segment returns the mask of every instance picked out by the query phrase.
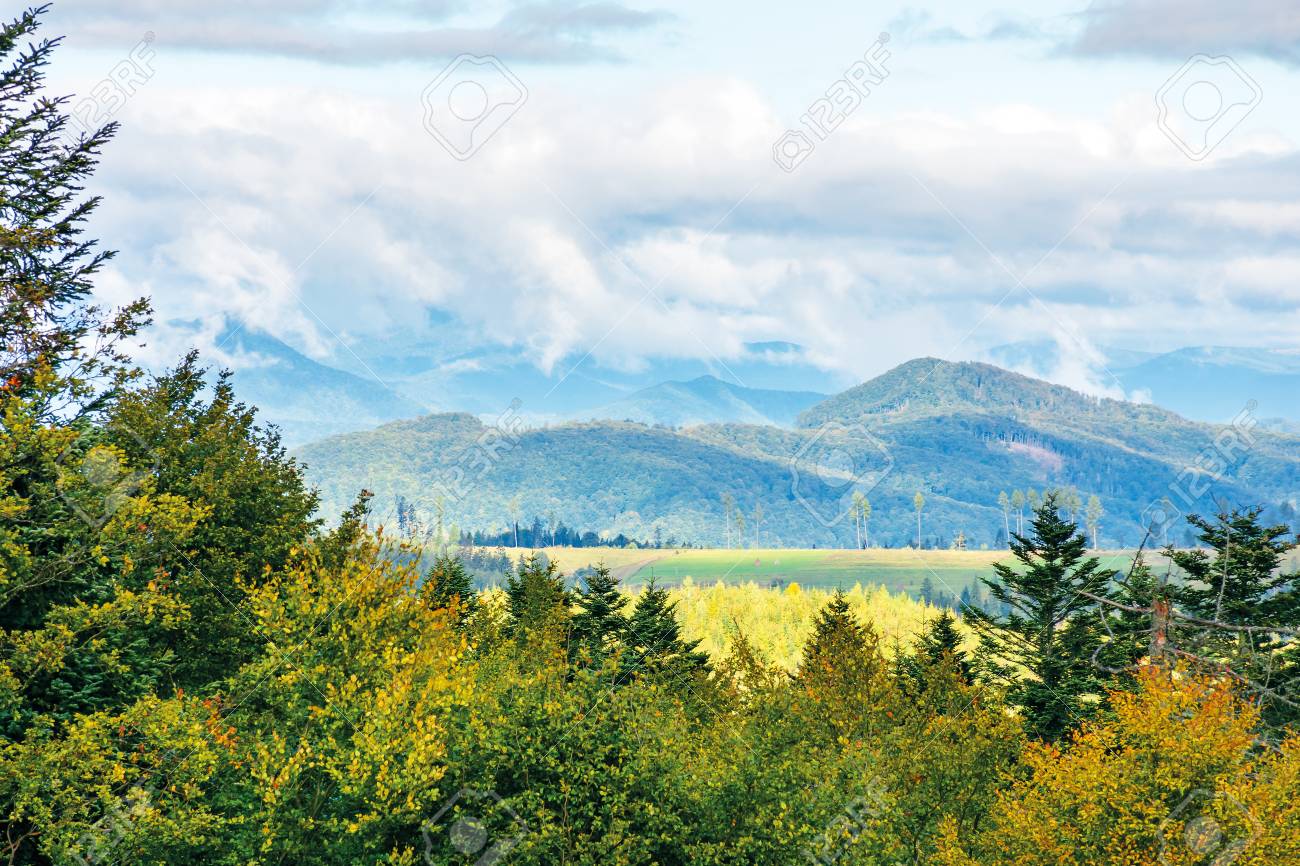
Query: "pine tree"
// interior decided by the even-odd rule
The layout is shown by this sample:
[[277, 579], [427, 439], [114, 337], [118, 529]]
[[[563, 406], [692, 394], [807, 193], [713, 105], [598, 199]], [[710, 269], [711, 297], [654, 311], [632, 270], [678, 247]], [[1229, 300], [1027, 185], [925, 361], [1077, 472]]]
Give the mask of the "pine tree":
[[582, 653], [595, 665], [600, 666], [608, 656], [627, 640], [629, 624], [626, 616], [623, 612], [628, 600], [619, 589], [619, 581], [604, 564], [600, 564], [586, 581], [586, 585], [576, 593], [574, 599], [577, 610], [572, 619], [571, 640], [576, 650]]
[[567, 625], [569, 597], [556, 563], [547, 561], [539, 554], [534, 554], [525, 559], [521, 559], [515, 571], [508, 577], [505, 589], [509, 614], [517, 636], [522, 637], [561, 630]]
[[99, 152], [117, 131], [116, 123], [72, 138], [64, 110], [69, 99], [43, 94], [45, 70], [60, 39], [47, 39], [22, 47], [34, 35], [46, 7], [37, 7], [0, 27], [0, 54], [7, 65], [0, 74], [0, 111], [4, 131], [0, 141], [0, 392], [35, 401], [38, 418], [57, 413], [63, 420], [98, 409], [139, 373], [120, 346], [149, 322], [149, 305], [143, 298], [111, 313], [90, 303], [93, 277], [115, 254], [96, 249], [95, 241], [83, 237], [84, 226], [101, 201], [98, 196], [82, 197], [83, 187], [96, 168]]
[[454, 609], [458, 624], [463, 626], [473, 614], [477, 607], [478, 599], [472, 580], [459, 557], [449, 553], [445, 553], [438, 556], [426, 574], [421, 589], [422, 596], [433, 609]]
[[981, 578], [992, 596], [1006, 608], [1006, 614], [994, 615], [970, 606], [962, 614], [981, 638], [976, 663], [988, 676], [1007, 685], [1009, 699], [1022, 708], [1028, 731], [1044, 739], [1056, 739], [1072, 728], [1086, 712], [1085, 698], [1102, 694], [1103, 684], [1093, 659], [1102, 639], [1095, 603], [1080, 592], [1104, 597], [1110, 580], [1096, 558], [1084, 558], [1088, 542], [1075, 525], [1062, 519], [1054, 494], [1049, 494], [1032, 518], [1030, 538], [1016, 536], [1010, 547], [1021, 568], [995, 563], [996, 579]]
[[1140, 551], [1128, 574], [1121, 577], [1116, 575], [1117, 587], [1113, 594], [1115, 607], [1103, 606], [1107, 642], [1100, 656], [1101, 661], [1127, 688], [1137, 683], [1136, 674], [1145, 659], [1157, 664], [1163, 657], [1163, 641], [1168, 637], [1167, 633], [1158, 635], [1153, 632], [1154, 605], [1159, 601], [1167, 601], [1170, 591], [1156, 578]]
[[922, 634], [914, 640], [910, 653], [899, 647], [895, 657], [895, 679], [912, 702], [923, 702], [931, 706], [956, 704], [964, 710], [961, 688], [973, 682], [972, 667], [962, 646], [963, 638], [957, 627], [956, 619], [947, 609], [931, 620]]
[[916, 654], [923, 662], [933, 665], [944, 663], [951, 664], [959, 674], [963, 681], [970, 682], [972, 673], [971, 665], [962, 647], [963, 639], [957, 628], [956, 619], [949, 610], [945, 610], [931, 620], [926, 629], [917, 639], [915, 643]]
[[798, 676], [805, 679], [817, 679], [859, 654], [867, 647], [867, 632], [854, 615], [842, 590], [837, 590], [831, 601], [818, 614], [814, 624], [814, 631], [804, 648]]
[[1178, 551], [1169, 546], [1163, 553], [1186, 574], [1187, 580], [1173, 592], [1181, 612], [1204, 621], [1224, 624], [1220, 627], [1191, 625], [1179, 631], [1179, 648], [1215, 665], [1226, 664], [1242, 681], [1247, 691], [1258, 696], [1270, 724], [1297, 718], [1300, 701], [1300, 647], [1274, 632], [1257, 629], [1261, 626], [1294, 630], [1300, 627], [1300, 573], [1285, 573], [1280, 569], [1285, 556], [1297, 546], [1288, 526], [1262, 524], [1260, 508], [1219, 512], [1212, 521], [1193, 514], [1187, 520], [1198, 532], [1199, 541], [1210, 550]]
[[638, 597], [628, 622], [627, 631], [628, 652], [624, 660], [624, 676], [640, 673], [660, 677], [682, 684], [689, 684], [692, 679], [710, 672], [708, 654], [698, 650], [700, 640], [684, 641], [681, 635], [681, 628], [676, 616], [676, 602], [670, 602], [667, 591], [657, 586], [652, 581]]
[[881, 709], [896, 697], [896, 688], [881, 650], [879, 635], [870, 623], [859, 623], [842, 591], [838, 591], [816, 617], [813, 633], [805, 645], [795, 678], [810, 702], [811, 723], [828, 726], [827, 735], [839, 736], [867, 734], [882, 718]]

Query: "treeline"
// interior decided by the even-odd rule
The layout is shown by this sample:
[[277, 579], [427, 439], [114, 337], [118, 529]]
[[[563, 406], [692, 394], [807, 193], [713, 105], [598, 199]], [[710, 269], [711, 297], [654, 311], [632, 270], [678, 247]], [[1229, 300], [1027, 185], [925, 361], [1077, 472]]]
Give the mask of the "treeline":
[[597, 547], [659, 549], [683, 548], [693, 546], [679, 543], [675, 537], [659, 535], [651, 539], [634, 539], [622, 533], [612, 534], [588, 530], [572, 529], [559, 522], [552, 527], [535, 517], [529, 525], [514, 525], [504, 531], [466, 530], [459, 533], [458, 542], [461, 546], [527, 548], [557, 547], [591, 548]]

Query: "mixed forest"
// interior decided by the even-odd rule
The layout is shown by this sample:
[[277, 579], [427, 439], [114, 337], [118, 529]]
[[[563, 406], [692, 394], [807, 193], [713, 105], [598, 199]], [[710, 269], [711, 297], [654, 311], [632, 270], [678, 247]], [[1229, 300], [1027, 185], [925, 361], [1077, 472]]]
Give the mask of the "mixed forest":
[[322, 521], [320, 497], [271, 429], [193, 352], [159, 375], [142, 373], [129, 351], [150, 320], [147, 300], [108, 310], [91, 303], [95, 275], [112, 255], [86, 235], [97, 158], [115, 127], [69, 137], [65, 102], [44, 92], [43, 74], [59, 42], [42, 37], [38, 8], [0, 29], [0, 365], [0, 858], [11, 864], [831, 864], [1130, 864], [1271, 866], [1300, 860], [1300, 577], [1279, 568], [1296, 539], [1254, 507], [1188, 518], [1196, 546], [1163, 551], [1172, 568], [1103, 569], [1086, 527], [1051, 493], [1014, 525], [1007, 562], [983, 583], [990, 603], [943, 610], [880, 593], [644, 586], [629, 593], [605, 567], [574, 578], [537, 556], [512, 561], [499, 589], [480, 591], [453, 547], [415, 551], [378, 525], [365, 490]]

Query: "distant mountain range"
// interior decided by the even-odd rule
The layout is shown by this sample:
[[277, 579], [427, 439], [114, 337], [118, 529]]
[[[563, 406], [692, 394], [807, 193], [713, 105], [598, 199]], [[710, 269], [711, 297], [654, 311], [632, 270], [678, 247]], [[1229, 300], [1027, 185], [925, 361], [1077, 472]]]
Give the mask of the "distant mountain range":
[[[792, 427], [731, 421], [674, 429], [620, 421], [572, 422], [526, 429], [512, 416], [496, 430], [471, 414], [438, 414], [318, 441], [297, 450], [329, 513], [340, 512], [362, 487], [373, 491], [380, 518], [402, 497], [427, 521], [440, 505], [447, 521], [470, 528], [503, 528], [512, 520], [552, 516], [570, 526], [717, 545], [727, 536], [723, 499], [730, 496], [744, 512], [747, 542], [791, 546], [838, 546], [852, 543], [853, 524], [844, 516], [854, 491], [865, 493], [873, 504], [871, 539], [900, 546], [916, 537], [915, 492], [923, 492], [922, 539], [927, 546], [947, 546], [960, 532], [971, 546], [1002, 544], [1008, 520], [997, 504], [998, 492], [1068, 486], [1099, 497], [1105, 511], [1098, 534], [1105, 545], [1136, 545], [1148, 524], [1180, 511], [1210, 511], [1218, 498], [1237, 504], [1266, 504], [1273, 518], [1292, 521], [1300, 484], [1300, 440], [1245, 423], [1234, 432], [1184, 418], [1160, 407], [1092, 397], [990, 365], [919, 359], [805, 408]], [[699, 380], [634, 395], [625, 405], [648, 412], [667, 406], [680, 418], [726, 406], [729, 411], [758, 414], [769, 421], [811, 396], [773, 398]], [[1158, 540], [1183, 540], [1185, 524], [1157, 525]]]
[[636, 392], [628, 397], [587, 412], [575, 413], [577, 418], [621, 420], [678, 427], [731, 422], [762, 425], [793, 426], [800, 413], [826, 398], [825, 394], [807, 391], [789, 391], [751, 388], [730, 384], [708, 374], [685, 382], [666, 382]]
[[241, 363], [235, 367], [233, 380], [238, 398], [259, 408], [262, 418], [278, 425], [286, 444], [291, 446], [328, 435], [376, 426], [390, 420], [424, 414], [427, 409], [373, 378], [365, 378], [316, 362], [276, 339], [254, 331], [229, 327], [218, 336], [223, 353], [239, 358]]
[[[218, 336], [223, 362], [233, 366], [240, 397], [259, 407], [263, 419], [279, 426], [291, 447], [338, 433], [369, 429], [385, 422], [444, 412], [467, 412], [489, 420], [513, 405], [530, 425], [579, 420], [627, 420], [675, 428], [716, 422], [793, 427], [800, 412], [855, 383], [810, 362], [801, 346], [783, 342], [748, 343], [743, 356], [722, 361], [650, 359], [638, 370], [608, 369], [584, 355], [563, 359], [545, 372], [516, 351], [473, 344], [454, 322], [434, 323], [430, 333], [338, 344], [328, 356], [310, 357], [262, 331], [231, 322]], [[1300, 352], [1198, 347], [1160, 354], [1101, 346], [1103, 366], [1094, 371], [1099, 384], [1143, 402], [1151, 402], [1197, 421], [1228, 422], [1254, 401], [1254, 414], [1265, 427], [1290, 432], [1300, 431]], [[1062, 361], [1057, 343], [1038, 341], [999, 346], [986, 354], [996, 365], [1048, 381], [1061, 378]]]
[[258, 407], [263, 420], [276, 424], [290, 447], [343, 432], [368, 429], [388, 421], [414, 418], [433, 413], [458, 411], [492, 419], [512, 405], [532, 425], [591, 419], [629, 420], [668, 426], [730, 421], [791, 426], [799, 413], [825, 396], [803, 386], [810, 382], [835, 388], [847, 384], [806, 362], [798, 345], [774, 342], [749, 344], [746, 356], [724, 365], [690, 361], [663, 361], [637, 372], [602, 370], [582, 356], [563, 360], [548, 375], [514, 352], [466, 348], [449, 331], [446, 341], [361, 341], [318, 361], [265, 333], [230, 322], [216, 335], [222, 362], [233, 367], [239, 397]]

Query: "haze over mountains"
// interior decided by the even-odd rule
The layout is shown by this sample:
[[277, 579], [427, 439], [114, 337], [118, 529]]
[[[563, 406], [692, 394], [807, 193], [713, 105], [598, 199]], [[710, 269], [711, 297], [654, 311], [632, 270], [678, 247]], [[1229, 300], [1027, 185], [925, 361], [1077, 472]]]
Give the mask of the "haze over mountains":
[[[583, 529], [704, 544], [722, 544], [728, 533], [722, 500], [730, 496], [745, 515], [748, 544], [839, 547], [853, 543], [856, 530], [844, 514], [853, 490], [871, 496], [870, 540], [895, 546], [916, 542], [914, 494], [923, 492], [922, 544], [947, 547], [960, 532], [971, 546], [1003, 544], [1008, 523], [997, 503], [998, 492], [1068, 486], [1099, 497], [1106, 512], [1098, 532], [1103, 543], [1136, 545], [1156, 503], [1172, 498], [1178, 512], [1214, 509], [1215, 498], [1268, 505], [1274, 518], [1291, 522], [1300, 485], [1300, 438], [1280, 432], [1300, 417], [1300, 360], [1284, 351], [1189, 349], [1163, 354], [1109, 350], [1105, 366], [1125, 391], [1152, 398], [1145, 404], [1098, 398], [988, 364], [917, 359], [851, 388], [815, 367], [792, 344], [758, 344], [726, 369], [692, 362], [663, 362], [635, 371], [608, 371], [573, 358], [548, 375], [503, 352], [396, 343], [354, 346], [350, 366], [337, 357], [317, 361], [264, 334], [233, 327], [222, 335], [222, 360], [235, 366], [236, 392], [282, 430], [321, 489], [325, 516], [340, 513], [362, 488], [374, 491], [379, 518], [392, 513], [400, 496], [427, 519], [441, 505], [446, 521], [465, 529], [503, 529], [514, 519], [553, 518]], [[993, 350], [1008, 367], [1059, 367], [1054, 344], [1022, 343]], [[1220, 461], [1214, 448], [1221, 431], [1204, 422], [1246, 417], [1249, 444]], [[506, 441], [484, 460], [483, 441]]]
[[[1259, 419], [1282, 430], [1300, 423], [1300, 350], [1217, 347], [1189, 347], [1161, 354], [1109, 347], [1097, 348], [1104, 358], [1095, 373], [1100, 385], [1120, 387], [1127, 394], [1164, 407], [1195, 420], [1224, 423], [1236, 416], [1249, 402], [1254, 401]], [[1048, 379], [1063, 366], [1059, 345], [1049, 340], [1002, 345], [988, 352], [991, 360], [1004, 367]]]
[[[854, 543], [855, 529], [846, 515], [853, 491], [866, 493], [874, 504], [869, 534], [874, 542], [900, 546], [916, 539], [915, 492], [923, 492], [922, 544], [947, 547], [960, 532], [970, 547], [1003, 543], [1008, 520], [997, 504], [999, 491], [1071, 487], [1099, 497], [1105, 510], [1098, 533], [1103, 545], [1137, 545], [1161, 500], [1161, 513], [1214, 509], [1216, 497], [1240, 504], [1267, 503], [1277, 519], [1293, 520], [1300, 480], [1300, 440], [1252, 427], [1249, 417], [1228, 443], [1221, 428], [1189, 420], [1155, 406], [1095, 398], [985, 364], [919, 359], [805, 409], [793, 427], [731, 422], [672, 429], [618, 421], [574, 422], [529, 429], [510, 419], [495, 428], [466, 413], [435, 415], [326, 439], [298, 449], [311, 481], [321, 487], [326, 513], [340, 512], [362, 487], [373, 491], [380, 518], [400, 500], [413, 504], [426, 522], [438, 510], [459, 528], [503, 529], [513, 520], [556, 519], [569, 526], [711, 545], [722, 543], [729, 529], [722, 502], [731, 496], [746, 517], [746, 543], [779, 546], [842, 546]], [[1182, 522], [1157, 528], [1158, 541], [1181, 540]]]
[[[234, 367], [240, 396], [261, 408], [262, 418], [279, 425], [292, 447], [341, 432], [368, 429], [384, 422], [442, 412], [467, 412], [490, 420], [519, 400], [519, 414], [531, 424], [607, 419], [676, 426], [729, 422], [793, 427], [799, 412], [858, 383], [840, 374], [818, 368], [795, 344], [776, 342], [749, 344], [745, 358], [726, 361], [654, 360], [635, 370], [602, 369], [580, 356], [562, 360], [548, 376], [514, 352], [471, 346], [450, 326], [435, 339], [402, 338], [357, 343], [317, 360], [264, 333], [231, 324], [219, 334], [223, 362]], [[1252, 400], [1260, 423], [1277, 430], [1300, 430], [1300, 352], [1263, 349], [1193, 347], [1162, 353], [1101, 346], [1102, 360], [1092, 372], [1098, 385], [1140, 401], [1153, 403], [1193, 420], [1220, 423], [1231, 421]], [[1061, 382], [1062, 358], [1058, 344], [1049, 340], [1002, 345], [985, 353], [995, 365], [1041, 379]]]

